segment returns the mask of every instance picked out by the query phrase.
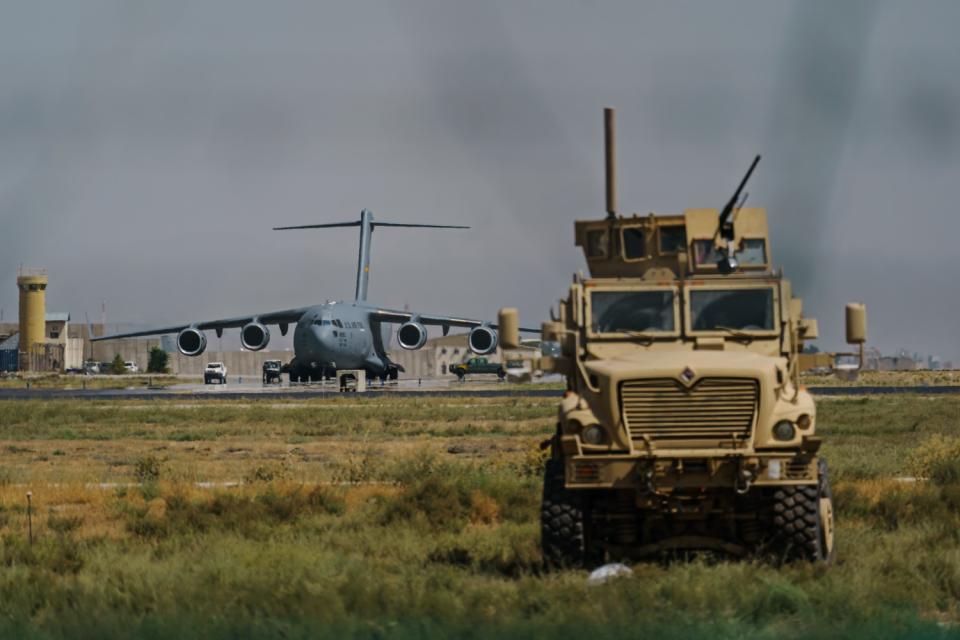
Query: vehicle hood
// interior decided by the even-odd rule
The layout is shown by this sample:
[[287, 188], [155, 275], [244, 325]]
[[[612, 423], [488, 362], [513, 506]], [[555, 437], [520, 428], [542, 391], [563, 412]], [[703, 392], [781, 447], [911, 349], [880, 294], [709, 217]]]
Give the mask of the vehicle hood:
[[785, 359], [747, 352], [713, 351], [646, 351], [644, 352], [633, 352], [622, 357], [588, 361], [584, 365], [590, 374], [616, 381], [638, 377], [667, 377], [684, 381], [684, 371], [692, 372], [694, 380], [704, 377], [726, 376], [763, 378], [769, 376], [775, 380], [778, 367], [785, 368]]
[[594, 412], [614, 424], [620, 424], [619, 388], [622, 381], [641, 378], [667, 378], [674, 379], [691, 388], [704, 378], [723, 377], [740, 377], [756, 379], [760, 385], [760, 399], [759, 414], [763, 420], [774, 411], [778, 390], [785, 383], [789, 384], [786, 359], [747, 352], [711, 351], [671, 351], [651, 352], [647, 351], [614, 358], [584, 362], [592, 390], [590, 403]]

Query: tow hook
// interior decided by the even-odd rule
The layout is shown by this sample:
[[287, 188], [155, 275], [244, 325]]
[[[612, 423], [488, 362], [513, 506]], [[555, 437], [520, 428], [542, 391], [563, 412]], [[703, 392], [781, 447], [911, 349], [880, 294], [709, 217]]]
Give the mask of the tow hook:
[[743, 495], [748, 492], [754, 480], [754, 474], [750, 469], [743, 467], [738, 470], [735, 486], [736, 493]]

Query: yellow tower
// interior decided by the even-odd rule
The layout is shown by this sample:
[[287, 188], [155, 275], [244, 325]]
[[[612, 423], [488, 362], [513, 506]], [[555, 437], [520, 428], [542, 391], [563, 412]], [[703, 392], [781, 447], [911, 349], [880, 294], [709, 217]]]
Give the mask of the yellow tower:
[[23, 371], [30, 371], [33, 367], [34, 354], [39, 351], [38, 346], [45, 343], [45, 318], [46, 314], [45, 293], [48, 281], [46, 269], [30, 269], [21, 267], [18, 271], [17, 283], [19, 290], [19, 368]]

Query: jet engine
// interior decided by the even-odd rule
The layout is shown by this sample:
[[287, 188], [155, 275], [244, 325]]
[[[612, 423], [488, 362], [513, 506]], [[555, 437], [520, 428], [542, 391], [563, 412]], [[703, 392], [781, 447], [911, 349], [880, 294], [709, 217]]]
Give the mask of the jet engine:
[[403, 349], [410, 350], [420, 349], [425, 343], [427, 339], [427, 331], [421, 323], [414, 321], [409, 321], [404, 323], [398, 328], [397, 333], [398, 343]]
[[484, 325], [473, 328], [470, 332], [468, 338], [468, 346], [475, 354], [484, 355], [494, 352], [498, 345], [498, 334], [496, 330], [491, 327]]
[[206, 335], [201, 331], [193, 327], [189, 327], [179, 332], [176, 340], [178, 349], [183, 355], [190, 356], [197, 356], [203, 353], [207, 345]]
[[259, 322], [251, 322], [242, 327], [241, 332], [241, 343], [244, 348], [251, 351], [259, 351], [266, 347], [269, 342], [270, 336], [268, 328]]

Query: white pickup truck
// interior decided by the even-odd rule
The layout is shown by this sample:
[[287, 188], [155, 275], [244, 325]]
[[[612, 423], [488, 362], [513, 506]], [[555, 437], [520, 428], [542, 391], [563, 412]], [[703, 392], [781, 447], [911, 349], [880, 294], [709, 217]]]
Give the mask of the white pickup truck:
[[204, 372], [204, 384], [211, 384], [215, 381], [219, 384], [226, 384], [227, 370], [224, 364], [220, 362], [211, 362], [208, 363]]

